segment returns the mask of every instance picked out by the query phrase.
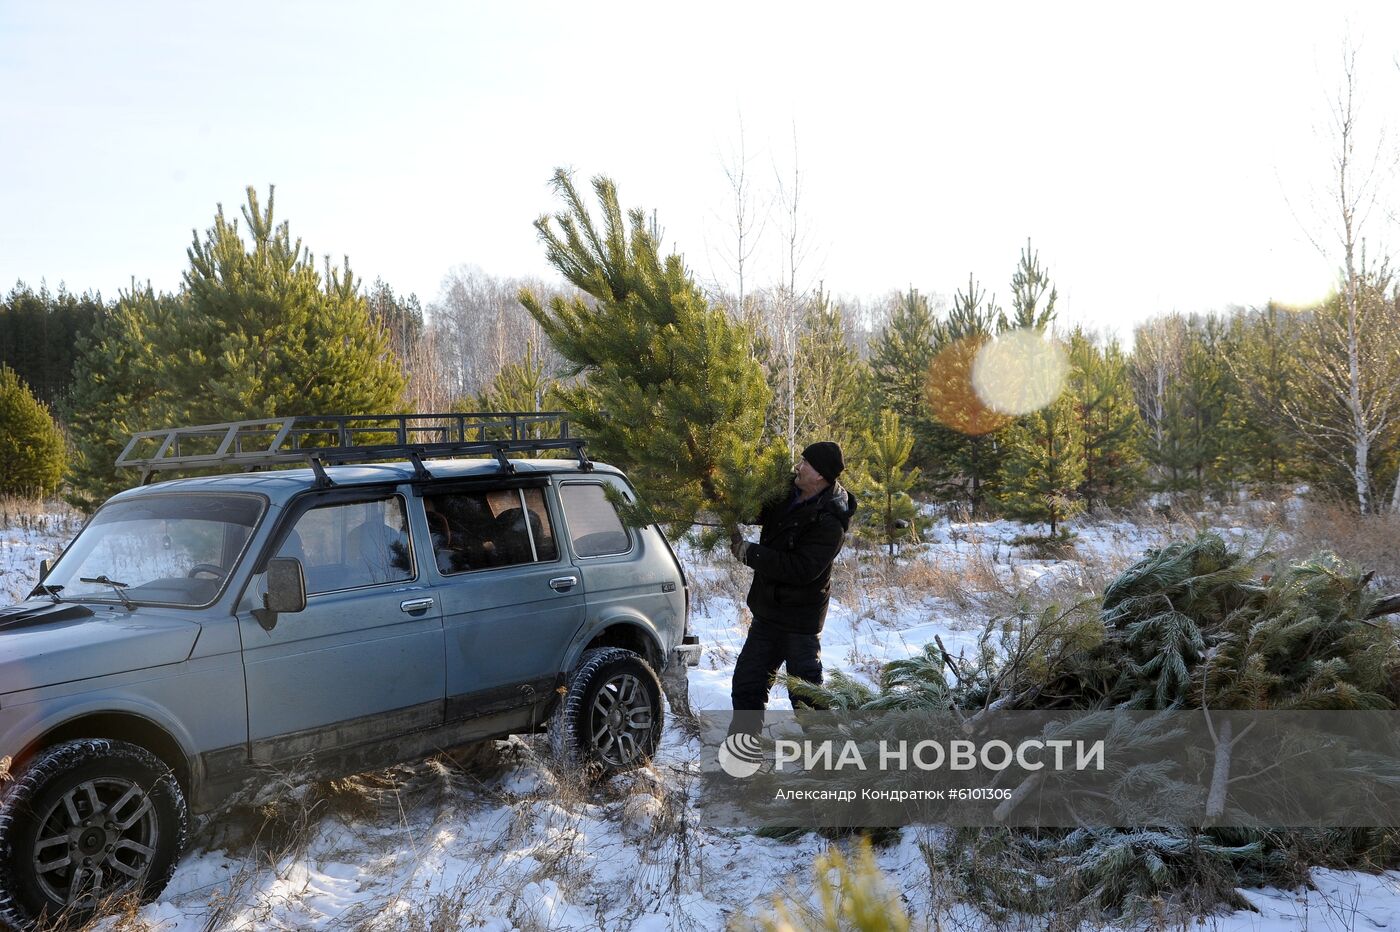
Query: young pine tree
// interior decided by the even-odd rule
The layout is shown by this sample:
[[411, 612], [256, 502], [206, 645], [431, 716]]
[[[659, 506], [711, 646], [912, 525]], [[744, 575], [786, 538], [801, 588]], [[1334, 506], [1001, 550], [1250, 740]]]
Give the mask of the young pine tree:
[[0, 493], [29, 496], [43, 496], [51, 494], [57, 489], [62, 479], [66, 460], [66, 449], [62, 434], [50, 415], [47, 406], [38, 401], [14, 371], [0, 363]]
[[1192, 319], [1181, 385], [1188, 417], [1186, 424], [1191, 488], [1197, 498], [1224, 493], [1234, 485], [1239, 459], [1236, 450], [1238, 438], [1224, 429], [1228, 410], [1236, 395], [1236, 386], [1226, 361], [1234, 352], [1236, 340], [1226, 319], [1213, 314]]
[[1238, 389], [1236, 399], [1227, 413], [1227, 429], [1236, 439], [1243, 465], [1241, 478], [1274, 493], [1300, 476], [1297, 445], [1286, 411], [1297, 376], [1301, 334], [1299, 315], [1271, 302], [1263, 308], [1237, 317], [1238, 343], [1226, 360]]
[[853, 471], [852, 484], [861, 498], [872, 503], [870, 514], [882, 541], [893, 556], [897, 542], [917, 536], [917, 509], [910, 493], [919, 477], [920, 470], [916, 467], [906, 469], [914, 443], [913, 434], [902, 426], [900, 416], [893, 411], [883, 411], [876, 429], [866, 431], [860, 445], [860, 465]]
[[1143, 478], [1139, 447], [1141, 426], [1139, 414], [1133, 398], [1128, 361], [1117, 342], [1102, 347], [1077, 327], [1070, 336], [1070, 369], [1067, 391], [1072, 398], [1083, 446], [1083, 479], [1076, 492], [1091, 515], [1099, 505], [1115, 506], [1127, 503], [1139, 492]]
[[967, 291], [956, 291], [948, 318], [936, 324], [935, 355], [925, 375], [925, 399], [937, 423], [930, 432], [932, 457], [940, 468], [939, 478], [944, 489], [966, 502], [973, 515], [983, 513], [987, 499], [995, 497], [995, 483], [1000, 467], [999, 433], [1012, 421], [1010, 417], [989, 407], [973, 387], [973, 371], [980, 350], [1008, 324], [1004, 312], [970, 276]]
[[470, 398], [462, 409], [483, 412], [538, 412], [555, 409], [557, 400], [556, 380], [547, 372], [534, 341], [527, 341], [524, 355], [518, 360], [504, 366], [482, 392]]
[[[1073, 398], [1065, 385], [1051, 403], [1018, 419], [1000, 435], [1004, 455], [1000, 464], [999, 499], [1006, 513], [1023, 519], [1047, 522], [1051, 537], [1057, 534], [1060, 522], [1084, 507], [1078, 495], [1085, 471], [1084, 444]], [[1034, 332], [1043, 340], [1055, 317], [1057, 292], [1028, 240], [1011, 280], [1012, 314], [1002, 329]]]
[[[527, 340], [524, 357], [506, 364], [480, 393], [463, 399], [454, 406], [455, 410], [477, 412], [509, 412], [534, 413], [560, 410], [561, 404], [554, 378], [547, 370], [534, 342]], [[538, 439], [558, 436], [559, 431], [548, 423], [527, 425], [526, 436]], [[509, 428], [503, 427], [498, 430], [487, 430], [483, 436], [509, 439]]]
[[926, 393], [926, 383], [930, 367], [936, 354], [937, 325], [928, 300], [911, 287], [897, 302], [892, 315], [877, 339], [871, 355], [870, 365], [877, 409], [895, 411], [915, 438], [912, 460], [929, 476], [929, 470], [937, 466], [935, 459], [937, 425], [930, 415]]
[[164, 334], [178, 334], [184, 305], [180, 296], [156, 294], [150, 286], [138, 287], [134, 282], [130, 291], [121, 293], [111, 313], [99, 321], [91, 332], [78, 340], [69, 425], [74, 447], [66, 499], [81, 510], [92, 511], [111, 495], [129, 485], [132, 477], [119, 475], [114, 464], [132, 433], [174, 424], [167, 412], [168, 393], [161, 378], [158, 343], [165, 346]]
[[213, 226], [187, 250], [190, 263], [179, 295], [155, 295], [148, 286], [123, 295], [110, 318], [83, 344], [77, 366], [73, 428], [79, 455], [73, 474], [74, 503], [89, 508], [126, 483], [111, 467], [127, 436], [135, 430], [292, 415], [385, 413], [399, 405], [405, 376], [389, 349], [383, 329], [373, 323], [348, 264], [321, 273], [300, 240], [292, 240], [287, 223], [275, 223], [271, 192], [265, 210], [250, 186], [243, 212], [248, 238], [218, 209]]
[[678, 255], [661, 258], [657, 234], [640, 209], [622, 213], [613, 181], [600, 177], [592, 182], [602, 215], [599, 226], [579, 195], [568, 172], [559, 169], [553, 183], [565, 204], [564, 211], [535, 221], [549, 261], [578, 289], [593, 299], [555, 297], [546, 304], [526, 289], [520, 299], [580, 380], [559, 390], [560, 401], [572, 414], [595, 457], [627, 468], [645, 507], [635, 518], [669, 522], [673, 532], [684, 532], [702, 511], [712, 512], [726, 529], [751, 520], [764, 500], [781, 488], [790, 464], [784, 445], [762, 437], [769, 392], [761, 368], [750, 353], [751, 332], [709, 304]]
[[1228, 328], [1221, 319], [1173, 315], [1144, 323], [1136, 330], [1133, 356], [1135, 391], [1144, 422], [1143, 456], [1150, 465], [1154, 486], [1162, 492], [1191, 494], [1198, 498], [1225, 489], [1230, 483], [1229, 437], [1222, 427], [1233, 388], [1225, 357], [1231, 348]]
[[797, 350], [796, 391], [797, 436], [833, 440], [845, 446], [852, 444], [865, 428], [868, 381], [867, 368], [846, 335], [842, 311], [823, 291], [818, 291], [805, 316]]
[[1055, 306], [1057, 299], [1057, 290], [1052, 284], [1048, 270], [1040, 265], [1038, 253], [1033, 251], [1029, 237], [1011, 281], [1012, 305], [1012, 314], [1003, 327], [1044, 331], [1048, 329], [1055, 319]]
[[172, 407], [195, 423], [246, 418], [325, 413], [358, 414], [390, 412], [398, 405], [405, 381], [382, 329], [372, 323], [366, 302], [347, 263], [338, 269], [327, 264], [323, 275], [299, 240], [292, 240], [287, 222], [275, 223], [272, 190], [264, 210], [251, 186], [242, 212], [249, 239], [242, 238], [237, 221], [227, 222], [220, 207], [213, 226], [188, 251], [192, 267], [185, 273], [186, 324], [179, 335], [162, 334], [170, 351], [164, 379]]
[[1066, 391], [1050, 405], [1016, 421], [1002, 436], [1003, 458], [998, 489], [1000, 501], [1008, 514], [1022, 520], [1046, 522], [1051, 538], [1058, 533], [1061, 522], [1077, 513], [1084, 505], [1077, 493], [1085, 475], [1084, 441], [1073, 396]]

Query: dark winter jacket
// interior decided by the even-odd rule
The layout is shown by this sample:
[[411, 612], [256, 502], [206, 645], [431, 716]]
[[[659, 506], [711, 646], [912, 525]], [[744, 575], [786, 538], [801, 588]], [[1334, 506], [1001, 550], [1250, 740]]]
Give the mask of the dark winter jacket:
[[857, 508], [855, 498], [837, 482], [811, 500], [792, 507], [792, 494], [765, 504], [758, 521], [762, 527], [758, 543], [749, 545], [744, 554], [744, 563], [755, 571], [747, 602], [755, 618], [796, 633], [813, 634], [821, 632], [828, 607], [832, 566]]

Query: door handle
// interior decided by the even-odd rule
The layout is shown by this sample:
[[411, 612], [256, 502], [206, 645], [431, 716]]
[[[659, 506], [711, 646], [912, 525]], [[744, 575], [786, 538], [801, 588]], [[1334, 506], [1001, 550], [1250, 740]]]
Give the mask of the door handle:
[[400, 605], [401, 611], [408, 613], [412, 613], [424, 611], [431, 608], [434, 604], [434, 599], [430, 597], [418, 598], [402, 601]]
[[549, 580], [549, 586], [556, 591], [567, 591], [577, 585], [578, 580], [576, 576], [562, 576]]

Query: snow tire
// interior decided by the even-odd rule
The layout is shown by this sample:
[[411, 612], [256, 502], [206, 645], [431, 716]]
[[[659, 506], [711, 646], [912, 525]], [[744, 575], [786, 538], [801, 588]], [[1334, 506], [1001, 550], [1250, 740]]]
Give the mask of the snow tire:
[[663, 724], [662, 693], [658, 678], [646, 660], [635, 652], [614, 646], [587, 650], [568, 680], [566, 691], [555, 710], [550, 729], [551, 746], [556, 757], [567, 765], [579, 766], [591, 775], [604, 775], [634, 769], [648, 763], [659, 742]]
[[184, 795], [170, 767], [146, 749], [126, 742], [106, 739], [86, 739], [60, 743], [39, 753], [0, 793], [0, 919], [21, 930], [82, 924], [110, 902], [133, 893], [146, 900], [159, 894], [169, 882], [187, 839], [189, 817]]

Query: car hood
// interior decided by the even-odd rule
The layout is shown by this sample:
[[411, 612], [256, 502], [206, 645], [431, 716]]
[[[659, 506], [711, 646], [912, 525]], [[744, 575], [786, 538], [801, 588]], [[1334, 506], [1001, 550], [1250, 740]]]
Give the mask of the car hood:
[[0, 694], [181, 662], [189, 657], [202, 627], [187, 617], [144, 606], [130, 613], [120, 607], [50, 602], [36, 599], [0, 610]]

